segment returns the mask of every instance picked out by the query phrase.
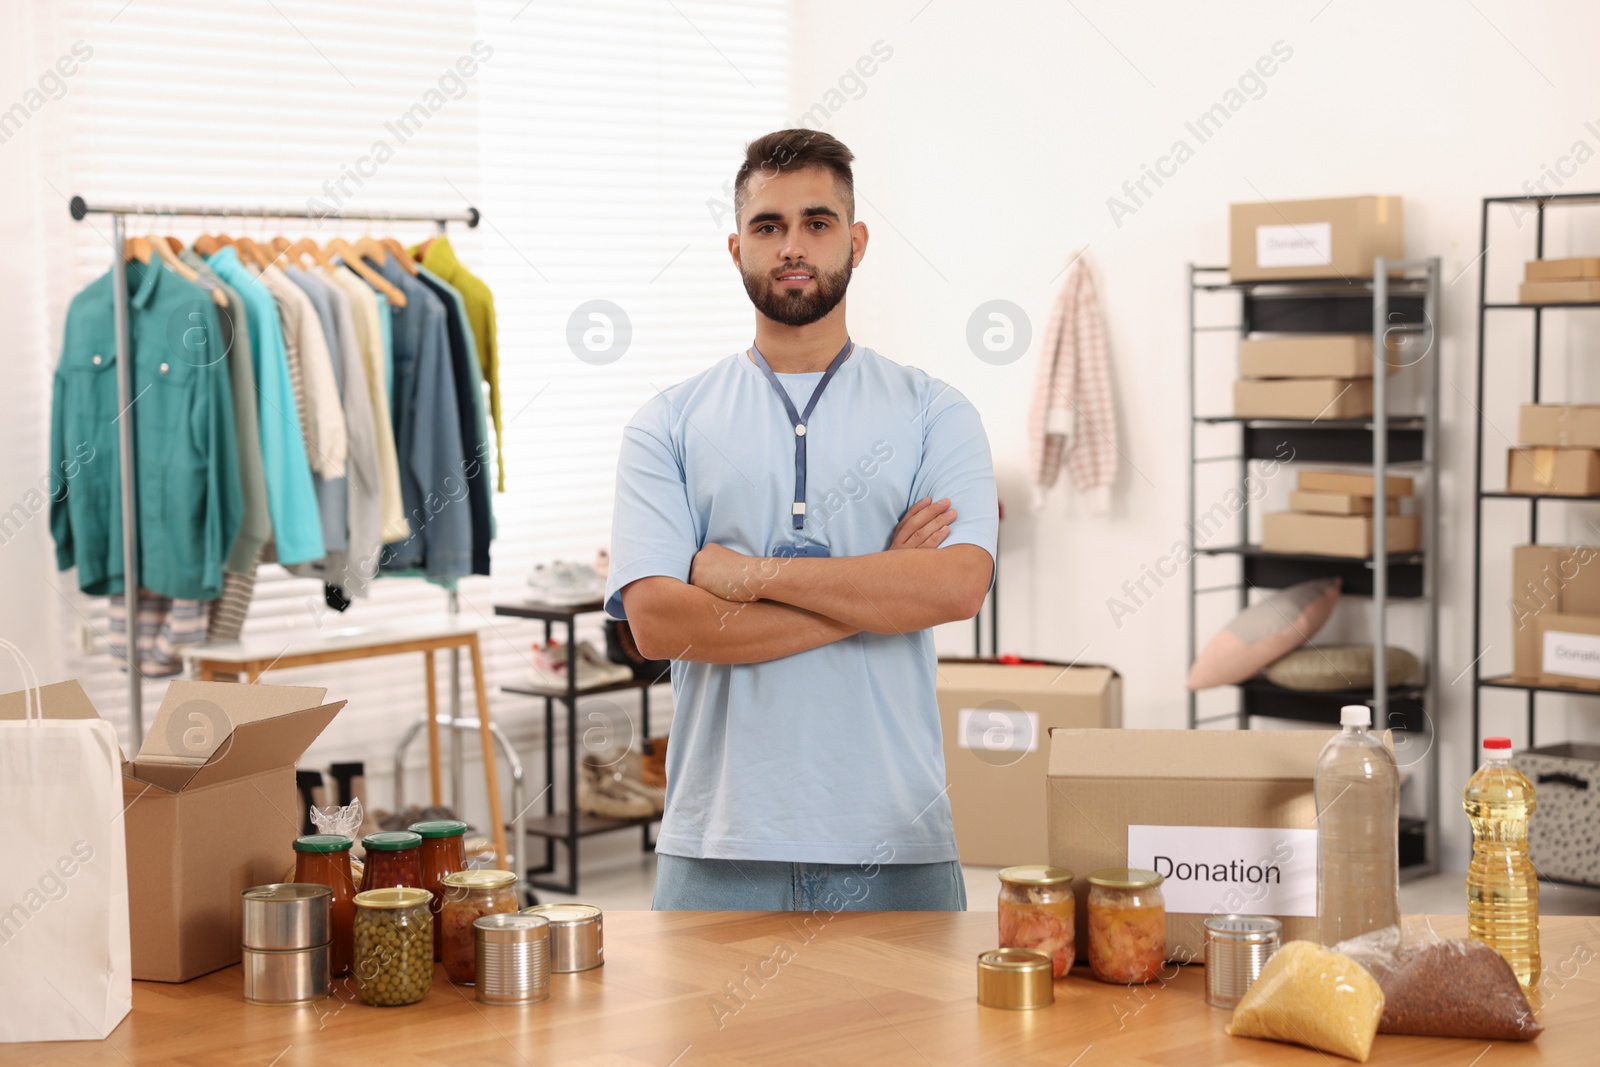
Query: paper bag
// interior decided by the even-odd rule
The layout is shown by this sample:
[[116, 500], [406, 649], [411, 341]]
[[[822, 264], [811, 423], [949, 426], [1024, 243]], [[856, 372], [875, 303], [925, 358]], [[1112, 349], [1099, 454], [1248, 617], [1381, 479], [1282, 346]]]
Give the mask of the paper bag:
[[34, 673], [15, 646], [0, 638], [0, 646], [17, 659], [29, 688], [24, 718], [0, 720], [0, 810], [6, 817], [4, 856], [0, 872], [0, 1043], [105, 1038], [131, 1010], [132, 988], [125, 832], [122, 815], [121, 754], [114, 728], [100, 718], [44, 719]]

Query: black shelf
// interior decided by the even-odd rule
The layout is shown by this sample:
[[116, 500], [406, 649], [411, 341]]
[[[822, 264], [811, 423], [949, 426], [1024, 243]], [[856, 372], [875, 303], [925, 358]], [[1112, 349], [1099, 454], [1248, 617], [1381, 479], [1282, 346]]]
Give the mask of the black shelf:
[[1559, 301], [1555, 302], [1527, 303], [1516, 302], [1486, 303], [1482, 306], [1486, 310], [1565, 308], [1600, 308], [1600, 302], [1594, 301]]
[[1478, 498], [1484, 499], [1545, 500], [1576, 502], [1591, 502], [1600, 501], [1600, 495], [1552, 494], [1537, 494], [1515, 493], [1503, 491], [1479, 491]]
[[[644, 679], [631, 679], [575, 690], [578, 699], [598, 694], [637, 689], [644, 689], [656, 684], [667, 684], [664, 676], [660, 681]], [[546, 687], [530, 684], [501, 686], [502, 691], [509, 694], [560, 699], [567, 699], [568, 693], [566, 688]]]
[[[581, 838], [614, 831], [649, 826], [660, 821], [661, 815], [631, 818], [611, 818], [580, 812], [577, 819], [576, 836]], [[566, 838], [570, 831], [568, 816], [563, 813], [527, 820], [525, 831], [531, 835], [558, 840]]]
[[[1258, 545], [1231, 545], [1213, 547], [1196, 547], [1195, 554], [1209, 556], [1234, 555], [1242, 557], [1245, 583], [1250, 586], [1273, 589], [1282, 589], [1314, 578], [1337, 577], [1343, 580], [1342, 596], [1372, 596], [1374, 565], [1372, 559], [1306, 554], [1264, 552]], [[1388, 568], [1388, 594], [1391, 599], [1419, 599], [1423, 597], [1423, 555], [1419, 553], [1390, 554]]]
[[[1242, 696], [1241, 713], [1248, 716], [1339, 726], [1340, 708], [1350, 704], [1372, 704], [1373, 689], [1318, 692], [1289, 689], [1275, 684], [1263, 677], [1256, 677], [1238, 685]], [[1425, 709], [1425, 688], [1420, 686], [1395, 686], [1388, 689], [1388, 723], [1374, 725], [1374, 729], [1393, 729], [1413, 733], [1429, 732], [1430, 724]]]
[[525, 601], [515, 603], [495, 604], [494, 613], [498, 615], [540, 620], [551, 622], [571, 622], [579, 615], [600, 612], [604, 607], [604, 600], [598, 599], [575, 605], [553, 605], [529, 599]]
[[1569, 686], [1555, 685], [1524, 681], [1510, 675], [1498, 675], [1478, 678], [1478, 686], [1483, 687], [1527, 691], [1530, 695], [1540, 692], [1547, 692], [1590, 697], [1600, 697], [1600, 688], [1590, 688], [1573, 685]]

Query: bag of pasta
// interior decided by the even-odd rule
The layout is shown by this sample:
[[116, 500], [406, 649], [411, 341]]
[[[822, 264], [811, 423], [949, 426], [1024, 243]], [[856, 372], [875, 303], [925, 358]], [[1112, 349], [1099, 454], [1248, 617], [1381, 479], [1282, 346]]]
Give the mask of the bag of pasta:
[[1274, 954], [1237, 1005], [1225, 1032], [1233, 1036], [1263, 1038], [1298, 1044], [1366, 1063], [1383, 1008], [1383, 994], [1376, 980], [1353, 959], [1309, 941], [1291, 941]]
[[1470, 939], [1440, 939], [1426, 919], [1407, 920], [1402, 928], [1390, 927], [1339, 943], [1337, 950], [1360, 962], [1378, 981], [1385, 998], [1379, 1033], [1487, 1040], [1534, 1040], [1543, 1030], [1510, 965], [1491, 946]]

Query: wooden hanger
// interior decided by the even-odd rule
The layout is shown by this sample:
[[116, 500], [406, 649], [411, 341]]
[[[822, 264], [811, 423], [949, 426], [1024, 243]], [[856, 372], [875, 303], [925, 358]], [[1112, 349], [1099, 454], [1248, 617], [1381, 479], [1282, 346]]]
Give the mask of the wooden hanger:
[[436, 238], [430, 237], [419, 244], [415, 258], [418, 263], [423, 262], [429, 248]]
[[[170, 269], [191, 283], [200, 284], [200, 276], [192, 267], [178, 259], [168, 240], [151, 234], [147, 239], [156, 256]], [[220, 307], [226, 308], [228, 304], [226, 294], [219, 288], [209, 287], [212, 300]]]
[[389, 254], [388, 249], [380, 242], [370, 236], [364, 236], [358, 239], [354, 247], [358, 255], [380, 266], [386, 265]]
[[313, 261], [330, 273], [338, 268], [318, 245], [315, 241], [309, 238], [303, 238], [290, 246], [289, 253], [293, 258], [301, 259], [309, 254]]
[[148, 265], [155, 254], [153, 247], [148, 239], [138, 236], [126, 238], [124, 246], [124, 258], [129, 261], [136, 260]]
[[208, 258], [220, 250], [223, 246], [216, 236], [203, 234], [195, 239], [192, 246], [197, 253]]
[[347, 267], [380, 292], [394, 305], [400, 307], [406, 307], [406, 299], [404, 293], [370, 267], [349, 243], [342, 238], [336, 237], [327, 242], [326, 251], [340, 256]]
[[418, 266], [417, 261], [413, 259], [397, 239], [389, 237], [379, 239], [379, 243], [396, 257], [401, 266], [413, 277], [418, 276]]
[[241, 236], [235, 240], [235, 245], [244, 256], [263, 269], [271, 266], [273, 257], [269, 256], [254, 240], [246, 236]]
[[175, 255], [183, 250], [183, 244], [178, 238], [170, 235], [164, 239], [168, 246]]

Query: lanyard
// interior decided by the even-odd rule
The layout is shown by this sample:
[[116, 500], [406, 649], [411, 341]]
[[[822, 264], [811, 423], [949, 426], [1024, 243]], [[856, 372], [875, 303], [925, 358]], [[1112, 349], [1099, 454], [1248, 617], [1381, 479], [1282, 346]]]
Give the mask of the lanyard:
[[754, 344], [749, 351], [786, 410], [795, 434], [795, 494], [792, 508], [793, 528], [800, 531], [804, 525], [807, 462], [806, 457], [806, 444], [807, 424], [824, 390], [836, 372], [853, 350], [853, 342], [848, 341], [831, 362], [809, 398], [803, 413], [797, 411], [789, 395]]

